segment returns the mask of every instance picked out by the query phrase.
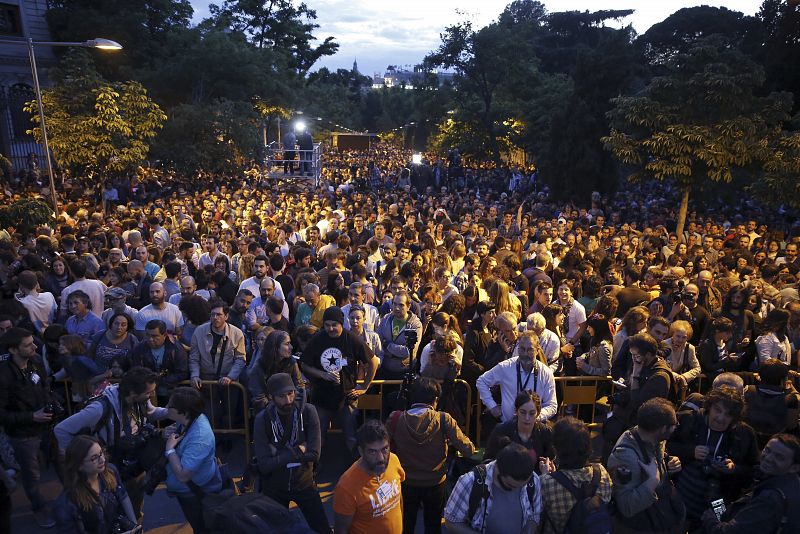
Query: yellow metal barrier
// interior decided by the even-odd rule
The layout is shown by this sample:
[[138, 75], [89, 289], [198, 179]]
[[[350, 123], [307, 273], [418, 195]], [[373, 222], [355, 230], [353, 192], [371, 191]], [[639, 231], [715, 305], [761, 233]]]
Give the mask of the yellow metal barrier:
[[591, 406], [591, 421], [590, 426], [595, 424], [596, 407], [599, 399], [598, 392], [602, 384], [611, 384], [611, 377], [603, 376], [585, 376], [555, 377], [556, 384], [561, 386], [560, 397], [559, 414], [563, 415], [566, 407], [570, 405], [580, 406], [585, 405]]
[[[226, 411], [223, 418], [227, 420], [227, 427], [222, 428], [218, 427], [216, 412], [212, 408], [207, 416], [215, 435], [240, 435], [244, 436], [245, 456], [245, 466], [251, 459], [251, 437], [249, 420], [250, 416], [250, 402], [249, 395], [245, 386], [238, 382], [232, 382], [227, 386], [221, 386], [216, 380], [202, 380], [201, 392], [208, 392], [208, 398], [213, 408], [216, 398], [220, 398], [218, 390], [222, 387], [225, 396], [222, 403]], [[233, 427], [234, 408], [231, 396], [232, 389], [238, 389], [241, 394], [242, 427]], [[177, 384], [183, 386], [192, 386], [191, 381], [186, 380]]]

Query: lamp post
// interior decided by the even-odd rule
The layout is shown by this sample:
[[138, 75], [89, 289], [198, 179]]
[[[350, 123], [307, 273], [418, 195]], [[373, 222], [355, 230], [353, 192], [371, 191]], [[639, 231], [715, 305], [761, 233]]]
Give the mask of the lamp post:
[[117, 42], [101, 38], [97, 38], [82, 42], [61, 42], [35, 41], [30, 38], [24, 41], [11, 39], [0, 39], [0, 44], [23, 44], [27, 45], [40, 121], [40, 125], [49, 179], [50, 192], [55, 216], [58, 216], [58, 208], [57, 197], [54, 180], [54, 174], [46, 130], [45, 118], [34, 50], [34, 46], [75, 47], [94, 48], [104, 50], [119, 50], [123, 47]]

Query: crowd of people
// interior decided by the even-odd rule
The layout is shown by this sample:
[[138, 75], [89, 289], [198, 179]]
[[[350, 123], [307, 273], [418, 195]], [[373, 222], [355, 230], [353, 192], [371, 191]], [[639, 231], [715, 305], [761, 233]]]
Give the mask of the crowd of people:
[[[464, 164], [456, 150], [440, 161], [410, 164], [410, 152], [380, 144], [367, 151], [331, 151], [325, 156], [319, 184], [269, 178], [257, 168], [240, 176], [200, 175], [190, 178], [148, 169], [81, 192], [79, 178], [60, 183], [68, 193], [55, 223], [26, 235], [7, 227], [0, 244], [0, 426], [0, 531], [10, 531], [11, 494], [20, 483], [39, 526], [67, 533], [141, 531], [144, 495], [163, 482], [195, 532], [211, 532], [203, 502], [229, 483], [217, 460], [231, 444], [214, 431], [220, 425], [251, 425], [254, 449], [251, 486], [283, 507], [295, 502], [312, 532], [415, 532], [421, 507], [424, 532], [590, 532], [719, 533], [800, 531], [800, 393], [800, 299], [798, 292], [800, 226], [748, 203], [689, 213], [685, 231], [674, 233], [676, 200], [669, 189], [628, 188], [606, 199], [596, 192], [582, 203], [556, 204], [533, 172], [520, 168]], [[332, 518], [327, 516], [316, 483], [320, 465], [337, 457], [353, 463], [335, 483]], [[597, 409], [565, 398], [565, 378], [595, 377]], [[39, 489], [43, 458], [52, 459], [64, 489], [57, 501], [48, 504]], [[359, 398], [378, 391], [375, 380], [386, 380], [379, 418], [372, 412], [359, 427]], [[345, 448], [326, 446], [330, 424], [341, 429]], [[37, 194], [19, 186], [8, 199]]]

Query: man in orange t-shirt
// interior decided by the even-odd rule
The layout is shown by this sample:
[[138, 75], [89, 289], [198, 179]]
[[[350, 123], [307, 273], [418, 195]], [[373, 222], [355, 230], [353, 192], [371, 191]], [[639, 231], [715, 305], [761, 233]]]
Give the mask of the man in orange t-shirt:
[[361, 457], [340, 478], [334, 491], [335, 534], [401, 534], [403, 529], [402, 520], [402, 501], [401, 484], [405, 478], [405, 473], [396, 455], [390, 452], [388, 432], [380, 421], [368, 420], [358, 431], [358, 444]]

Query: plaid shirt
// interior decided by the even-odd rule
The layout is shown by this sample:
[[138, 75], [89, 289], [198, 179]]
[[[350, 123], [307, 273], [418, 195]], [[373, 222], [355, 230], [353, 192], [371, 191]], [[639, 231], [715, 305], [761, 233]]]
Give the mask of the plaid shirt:
[[[544, 522], [544, 534], [550, 534], [563, 532], [572, 509], [577, 502], [570, 492], [550, 475], [543, 475], [541, 479], [541, 487], [546, 518]], [[591, 482], [592, 476], [592, 470], [589, 466], [579, 469], [561, 470], [576, 487], [580, 488], [582, 484]], [[612, 482], [609, 474], [602, 465], [597, 464], [601, 471], [600, 483], [597, 491], [604, 503], [610, 502], [612, 494]]]
[[[496, 461], [487, 464], [486, 481], [489, 491], [489, 498], [479, 504], [472, 519], [467, 517], [469, 505], [469, 497], [472, 490], [474, 478], [474, 472], [470, 471], [459, 478], [447, 502], [444, 512], [444, 518], [448, 521], [454, 523], [469, 523], [470, 527], [482, 533], [484, 532], [484, 518], [488, 518], [492, 510], [492, 495], [494, 490], [493, 477]], [[526, 526], [532, 522], [539, 524], [542, 508], [540, 480], [537, 474], [533, 472], [532, 479], [535, 490], [534, 503], [529, 502], [527, 486], [523, 486], [518, 490]], [[484, 507], [487, 508], [484, 515]]]

